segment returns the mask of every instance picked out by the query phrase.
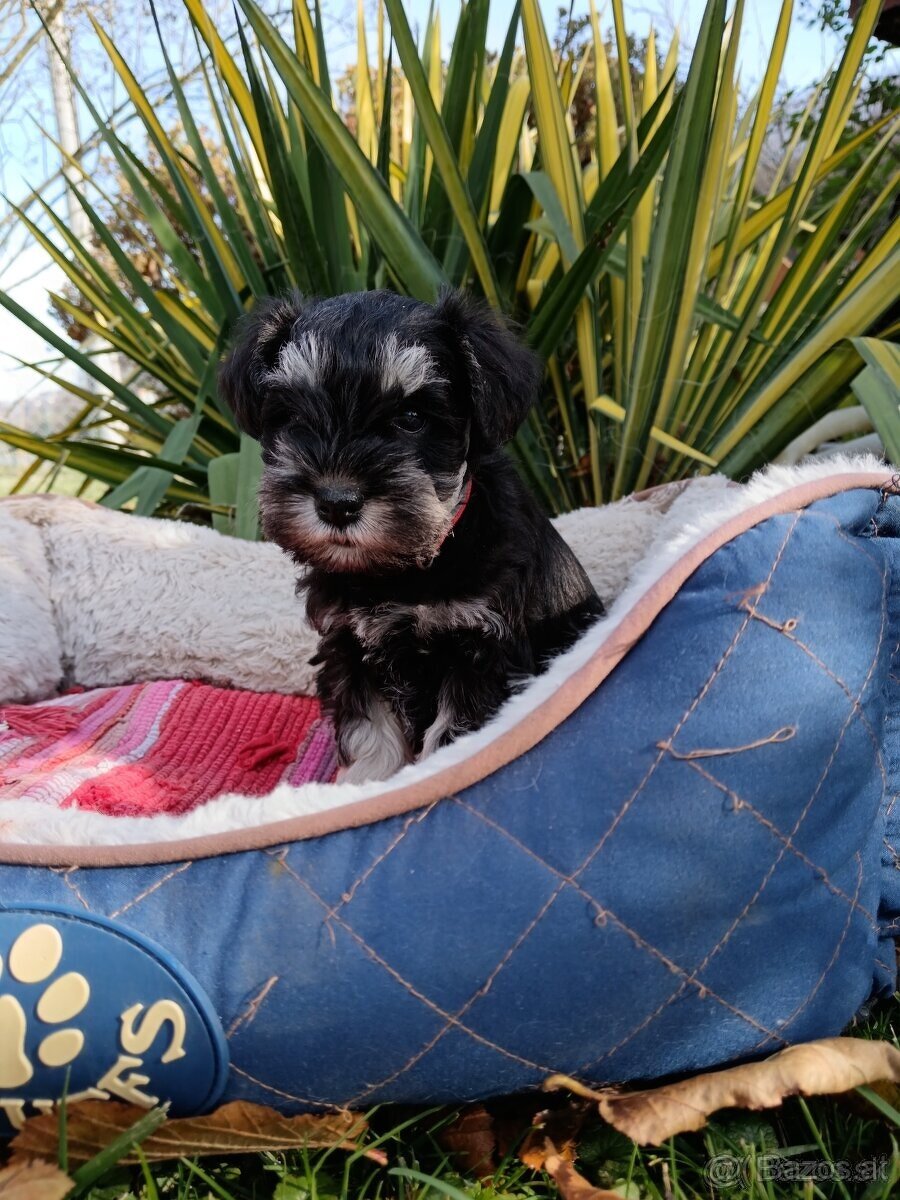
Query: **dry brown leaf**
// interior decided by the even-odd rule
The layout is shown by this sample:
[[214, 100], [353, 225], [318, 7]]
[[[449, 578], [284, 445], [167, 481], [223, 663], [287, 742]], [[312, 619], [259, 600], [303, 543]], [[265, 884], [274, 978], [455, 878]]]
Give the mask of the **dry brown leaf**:
[[577, 1140], [587, 1115], [587, 1107], [582, 1104], [570, 1104], [563, 1108], [543, 1111], [535, 1114], [531, 1128], [518, 1149], [518, 1158], [534, 1170], [545, 1170], [548, 1157], [555, 1156], [570, 1162], [574, 1161], [577, 1150]]
[[5, 1200], [62, 1200], [72, 1189], [74, 1185], [71, 1179], [53, 1164], [37, 1161], [24, 1160], [0, 1168], [0, 1196]]
[[544, 1168], [557, 1184], [562, 1200], [623, 1200], [619, 1193], [605, 1189], [595, 1187], [576, 1170], [570, 1161], [551, 1153], [545, 1160]]
[[[302, 1146], [355, 1148], [354, 1140], [366, 1131], [366, 1121], [359, 1116], [345, 1111], [325, 1115], [309, 1114], [287, 1117], [270, 1108], [242, 1101], [227, 1103], [209, 1115], [168, 1120], [141, 1143], [141, 1151], [148, 1160], [163, 1160], [206, 1155], [285, 1150]], [[137, 1121], [145, 1110], [119, 1102], [90, 1100], [69, 1106], [67, 1117], [68, 1157], [73, 1162], [86, 1162]], [[48, 1112], [27, 1120], [11, 1145], [16, 1154], [56, 1160], [58, 1147], [58, 1116]], [[368, 1154], [380, 1162], [386, 1161], [385, 1156], [373, 1151]], [[133, 1154], [121, 1161], [134, 1164], [139, 1159]]]
[[601, 1116], [623, 1134], [642, 1144], [658, 1144], [678, 1133], [702, 1129], [711, 1114], [723, 1108], [763, 1109], [778, 1106], [787, 1096], [833, 1094], [881, 1081], [900, 1082], [900, 1051], [890, 1043], [850, 1038], [832, 1038], [786, 1048], [766, 1060], [705, 1074], [662, 1087], [630, 1093], [594, 1092], [561, 1075], [547, 1081], [547, 1087], [565, 1087], [597, 1101]]
[[[582, 1101], [570, 1101], [549, 1110], [539, 1094], [531, 1093], [468, 1106], [438, 1135], [441, 1146], [453, 1154], [462, 1172], [484, 1180], [495, 1173], [500, 1162], [512, 1154], [533, 1170], [543, 1170], [548, 1154], [554, 1154], [573, 1162], [576, 1152], [576, 1140], [591, 1107]], [[528, 1129], [523, 1139], [523, 1128]]]
[[549, 1157], [563, 1158], [570, 1162], [574, 1160], [574, 1149], [571, 1145], [563, 1148], [563, 1153], [558, 1153], [552, 1142], [546, 1135], [542, 1129], [536, 1128], [529, 1131], [518, 1151], [518, 1157], [524, 1164], [533, 1170], [538, 1171], [546, 1169], [546, 1163]]
[[483, 1104], [467, 1107], [448, 1125], [440, 1132], [439, 1139], [441, 1146], [453, 1155], [463, 1173], [471, 1174], [478, 1178], [485, 1178], [493, 1173], [496, 1168], [497, 1141], [493, 1116]]

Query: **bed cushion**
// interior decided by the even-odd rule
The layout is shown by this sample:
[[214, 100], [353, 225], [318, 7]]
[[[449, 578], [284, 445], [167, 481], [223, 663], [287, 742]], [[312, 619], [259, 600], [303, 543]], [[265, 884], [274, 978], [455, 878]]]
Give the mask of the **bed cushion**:
[[0, 703], [34, 701], [54, 692], [60, 684], [63, 674], [62, 654], [50, 596], [50, 570], [39, 528], [16, 519], [8, 506], [0, 511], [0, 578], [2, 585], [0, 609]]

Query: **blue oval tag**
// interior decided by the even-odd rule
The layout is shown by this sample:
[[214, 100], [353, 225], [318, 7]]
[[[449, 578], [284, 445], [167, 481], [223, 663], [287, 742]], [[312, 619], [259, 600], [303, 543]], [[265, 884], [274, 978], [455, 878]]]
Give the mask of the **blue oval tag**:
[[56, 908], [10, 907], [0, 910], [0, 1129], [15, 1130], [31, 1113], [50, 1110], [65, 1090], [70, 1103], [82, 1099], [118, 1099], [145, 1107], [170, 1100], [173, 1113], [195, 1113], [211, 1108], [224, 1090], [228, 1061], [228, 1048], [216, 1014], [196, 981], [159, 946], [102, 918]]

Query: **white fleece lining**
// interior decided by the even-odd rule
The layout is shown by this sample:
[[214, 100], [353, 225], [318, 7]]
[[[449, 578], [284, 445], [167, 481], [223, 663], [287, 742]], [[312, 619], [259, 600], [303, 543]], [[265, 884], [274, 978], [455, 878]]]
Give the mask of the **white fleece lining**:
[[881, 475], [888, 481], [891, 472], [879, 458], [868, 456], [809, 461], [796, 467], [770, 467], [739, 487], [718, 476], [691, 481], [672, 503], [671, 494], [640, 502], [629, 499], [603, 509], [583, 509], [559, 519], [556, 526], [577, 552], [608, 607], [608, 615], [521, 693], [511, 699], [487, 726], [461, 738], [422, 761], [405, 767], [389, 781], [358, 784], [309, 784], [299, 787], [283, 784], [265, 798], [226, 793], [181, 816], [113, 817], [81, 810], [58, 810], [30, 800], [0, 801], [0, 840], [12, 844], [47, 845], [130, 845], [196, 838], [259, 826], [329, 810], [393, 792], [463, 762], [536, 709], [610, 637], [639, 600], [685, 554], [716, 529], [748, 510], [797, 486], [844, 474]]

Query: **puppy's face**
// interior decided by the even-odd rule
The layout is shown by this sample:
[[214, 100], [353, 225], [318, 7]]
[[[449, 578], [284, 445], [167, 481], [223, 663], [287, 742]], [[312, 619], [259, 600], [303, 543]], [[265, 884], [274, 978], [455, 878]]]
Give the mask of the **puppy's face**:
[[[264, 532], [300, 561], [330, 572], [377, 573], [429, 565], [446, 535], [469, 471], [484, 452], [510, 437], [533, 397], [537, 374], [531, 358], [490, 315], [497, 337], [506, 338], [531, 371], [531, 387], [488, 433], [482, 411], [487, 380], [474, 343], [460, 321], [468, 302], [452, 296], [433, 307], [384, 292], [354, 294], [321, 301], [277, 300], [256, 311], [219, 377], [240, 425], [260, 440], [264, 465], [260, 497]], [[498, 418], [504, 401], [498, 394], [493, 402]]]
[[[382, 321], [365, 322], [362, 329], [342, 329], [343, 317], [355, 315], [333, 304], [322, 306], [318, 320], [306, 322], [283, 344], [266, 380], [265, 420], [260, 437], [265, 467], [260, 497], [265, 533], [300, 559], [325, 570], [362, 572], [428, 564], [445, 533], [463, 486], [469, 437], [469, 417], [458, 386], [454, 387], [448, 352], [434, 332], [400, 319], [386, 329]], [[330, 327], [326, 317], [338, 318], [340, 325]]]

